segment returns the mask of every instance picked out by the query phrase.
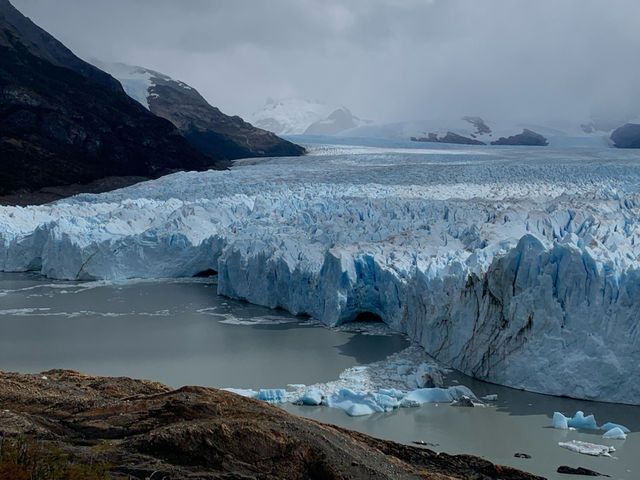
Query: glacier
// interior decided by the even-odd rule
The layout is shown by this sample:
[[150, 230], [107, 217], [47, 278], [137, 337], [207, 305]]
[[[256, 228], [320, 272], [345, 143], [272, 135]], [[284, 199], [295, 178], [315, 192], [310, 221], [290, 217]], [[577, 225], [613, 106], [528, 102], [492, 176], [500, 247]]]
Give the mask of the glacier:
[[359, 145], [306, 145], [313, 153], [301, 159], [279, 158], [241, 162], [229, 171], [182, 172], [101, 195], [85, 194], [38, 207], [0, 207], [0, 271], [36, 271], [52, 278], [82, 280], [184, 277], [209, 269], [218, 271], [218, 294], [314, 317], [330, 326], [350, 322], [364, 312], [377, 315], [393, 329], [405, 333], [438, 360], [476, 378], [535, 392], [640, 405], [640, 266], [640, 157], [638, 153], [588, 145], [547, 147], [543, 151], [522, 147], [466, 147], [442, 145], [427, 149], [397, 142], [390, 146], [359, 140]]

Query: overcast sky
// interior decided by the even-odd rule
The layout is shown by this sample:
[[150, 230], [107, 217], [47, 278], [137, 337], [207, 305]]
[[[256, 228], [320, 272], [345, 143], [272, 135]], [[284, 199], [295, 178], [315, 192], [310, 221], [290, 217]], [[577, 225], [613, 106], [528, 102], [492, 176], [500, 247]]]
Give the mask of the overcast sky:
[[580, 121], [592, 115], [640, 115], [640, 0], [159, 0], [12, 0], [15, 6], [85, 59], [96, 58], [145, 66], [187, 82], [226, 113], [246, 115], [260, 108], [267, 98], [301, 97], [349, 107], [359, 116], [380, 121], [411, 120], [479, 115], [492, 119], [536, 121], [559, 119]]

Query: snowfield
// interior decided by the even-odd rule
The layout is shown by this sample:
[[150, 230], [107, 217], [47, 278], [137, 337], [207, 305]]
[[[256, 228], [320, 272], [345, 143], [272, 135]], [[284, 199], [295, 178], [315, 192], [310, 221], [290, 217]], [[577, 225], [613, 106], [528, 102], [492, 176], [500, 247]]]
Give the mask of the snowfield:
[[190, 276], [211, 268], [219, 272], [218, 293], [315, 317], [330, 325], [349, 322], [365, 311], [378, 315], [390, 326], [419, 342], [435, 358], [476, 378], [537, 392], [640, 405], [640, 153], [599, 147], [493, 148], [449, 147], [422, 149], [407, 144], [397, 148], [346, 146], [307, 146], [316, 152], [308, 157], [268, 159], [252, 166], [250, 161], [224, 172], [180, 173], [106, 194], [79, 196], [41, 207], [0, 207], [0, 269], [6, 271], [34, 270], [61, 279], [116, 279]]

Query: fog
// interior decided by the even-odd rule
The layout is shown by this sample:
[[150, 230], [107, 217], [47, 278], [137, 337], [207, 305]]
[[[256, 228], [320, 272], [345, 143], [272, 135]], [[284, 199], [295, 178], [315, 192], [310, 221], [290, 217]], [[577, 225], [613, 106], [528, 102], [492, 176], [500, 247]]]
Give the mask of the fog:
[[584, 121], [593, 116], [623, 120], [640, 115], [640, 3], [636, 0], [357, 0], [349, 1], [321, 0], [188, 0], [12, 0], [15, 6], [85, 59], [95, 58], [144, 66], [187, 82], [226, 113], [246, 115], [260, 108], [267, 98], [297, 97], [350, 107], [357, 115], [383, 122], [476, 115], [491, 119], [530, 121]]

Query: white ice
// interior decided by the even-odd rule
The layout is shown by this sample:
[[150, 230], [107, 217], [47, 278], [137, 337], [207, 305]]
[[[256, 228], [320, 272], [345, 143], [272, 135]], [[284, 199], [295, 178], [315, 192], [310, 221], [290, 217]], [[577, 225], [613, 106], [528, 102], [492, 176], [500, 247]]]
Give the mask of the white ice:
[[611, 453], [615, 452], [615, 448], [611, 446], [601, 445], [581, 441], [573, 440], [569, 442], [559, 442], [558, 445], [563, 448], [579, 453], [592, 456], [611, 456]]

